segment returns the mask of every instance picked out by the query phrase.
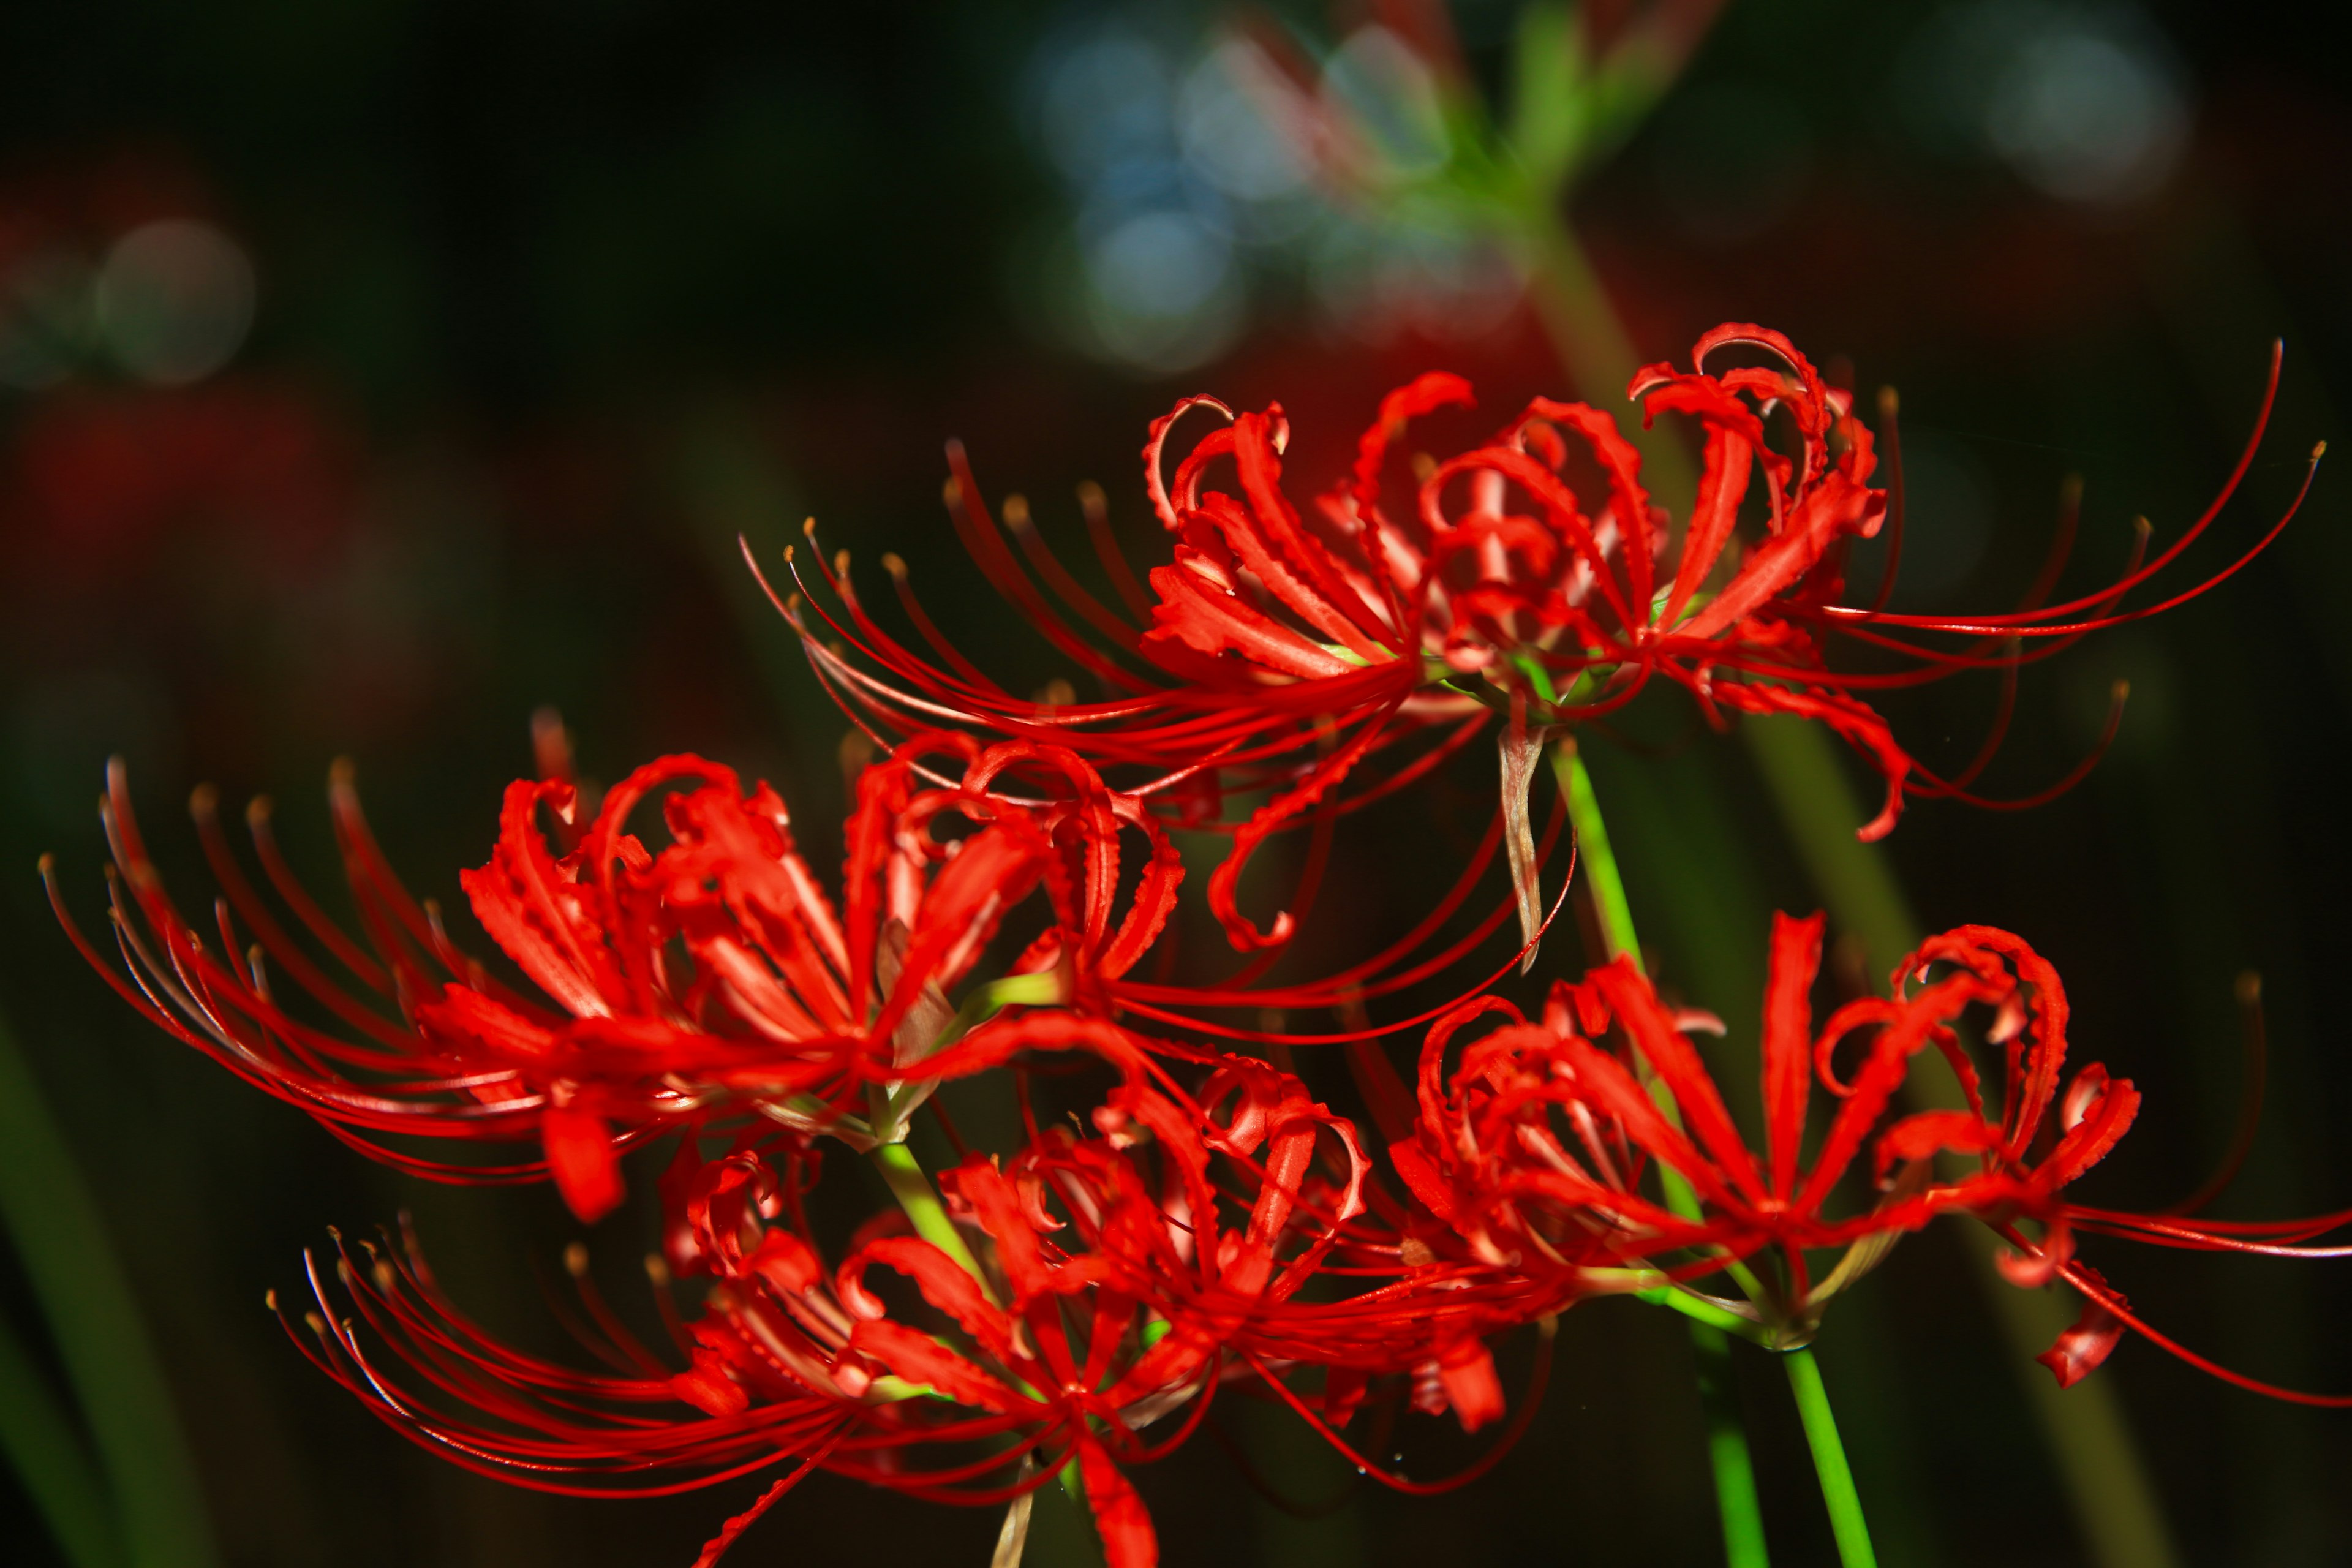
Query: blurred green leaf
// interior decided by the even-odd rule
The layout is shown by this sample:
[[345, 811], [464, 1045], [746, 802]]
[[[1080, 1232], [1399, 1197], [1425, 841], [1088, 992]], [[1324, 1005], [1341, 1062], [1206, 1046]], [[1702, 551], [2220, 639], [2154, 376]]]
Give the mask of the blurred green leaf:
[[[217, 1561], [200, 1488], [161, 1365], [93, 1196], [85, 1184], [26, 1059], [0, 1022], [0, 1216], [45, 1315], [103, 1473], [122, 1556], [73, 1559], [96, 1563], [126, 1561], [131, 1568], [210, 1568]], [[46, 1453], [47, 1470], [18, 1468], [55, 1524], [61, 1508], [68, 1523], [58, 1531], [69, 1552], [92, 1533], [87, 1512], [96, 1478], [72, 1475], [66, 1451]], [[44, 1415], [37, 1403], [20, 1409], [9, 1385], [11, 1369], [0, 1363], [0, 1401], [11, 1405], [7, 1447], [15, 1457], [16, 1423], [40, 1421], [56, 1430], [65, 1421], [61, 1411]]]
[[0, 1317], [0, 1447], [73, 1568], [120, 1568], [123, 1559], [104, 1489], [79, 1434], [6, 1319]]

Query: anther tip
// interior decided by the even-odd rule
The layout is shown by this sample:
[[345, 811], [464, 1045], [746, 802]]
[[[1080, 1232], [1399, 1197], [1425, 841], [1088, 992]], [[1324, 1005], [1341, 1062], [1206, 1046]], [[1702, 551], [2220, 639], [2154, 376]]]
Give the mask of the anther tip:
[[961, 506], [962, 496], [961, 487], [959, 480], [951, 477], [943, 482], [941, 493], [943, 503], [950, 509]]
[[2326, 450], [2327, 443], [2323, 440], [2315, 444], [2311, 456], [2311, 460], [2315, 462], [2323, 458]]
[[346, 791], [353, 787], [357, 773], [355, 762], [348, 754], [335, 757], [331, 763], [329, 772], [331, 790]]
[[1031, 521], [1029, 506], [1024, 496], [1013, 492], [1004, 498], [1000, 510], [1004, 521], [1008, 526], [1017, 529], [1028, 527]]
[[589, 1253], [584, 1243], [576, 1240], [568, 1244], [564, 1249], [563, 1259], [566, 1269], [575, 1279], [583, 1278], [588, 1273], [590, 1263]]
[[245, 814], [248, 825], [257, 829], [265, 826], [272, 816], [275, 805], [268, 795], [257, 795], [248, 801]]
[[2236, 979], [2234, 988], [2236, 999], [2242, 1006], [2252, 1006], [2261, 1003], [2263, 982], [2259, 972], [2250, 969], [2241, 973]]
[[2111, 697], [2113, 702], [2119, 705], [2126, 701], [2130, 692], [2130, 681], [2126, 679], [2118, 678], [2112, 683]]
[[656, 1287], [667, 1286], [670, 1280], [670, 1271], [665, 1259], [657, 1253], [649, 1252], [643, 1257], [643, 1268], [649, 1280]]
[[2136, 533], [2143, 538], [2152, 534], [2153, 529], [2152, 524], [2145, 515], [2134, 518], [2133, 526]]
[[54, 875], [56, 862], [55, 853], [45, 851], [38, 856], [37, 863], [39, 875], [46, 880]]
[[902, 557], [892, 552], [885, 552], [879, 559], [886, 572], [895, 579], [903, 581], [908, 576], [908, 568]]
[[813, 514], [805, 518], [802, 526], [802, 531], [804, 537], [814, 541], [818, 522]]
[[1877, 406], [1882, 416], [1890, 418], [1895, 416], [1899, 411], [1899, 395], [1895, 385], [1881, 385], [1877, 395]]
[[274, 1313], [279, 1310], [279, 1305], [277, 1293], [273, 1288], [265, 1291], [265, 1305], [268, 1310]]
[[1076, 487], [1077, 497], [1082, 507], [1089, 510], [1102, 507], [1107, 504], [1107, 497], [1102, 486], [1092, 480], [1083, 480]]
[[216, 813], [218, 792], [216, 787], [209, 782], [197, 784], [191, 793], [189, 805], [192, 816], [201, 822], [210, 820]]

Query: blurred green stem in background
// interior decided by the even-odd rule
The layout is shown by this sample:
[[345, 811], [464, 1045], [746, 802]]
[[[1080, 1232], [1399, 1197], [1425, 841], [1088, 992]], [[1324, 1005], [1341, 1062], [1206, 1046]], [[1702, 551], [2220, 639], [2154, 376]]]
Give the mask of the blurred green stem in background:
[[1843, 1568], [1875, 1568], [1876, 1562], [1856, 1489], [1819, 1368], [1809, 1348], [1785, 1352], [1782, 1359], [1815, 1465]]
[[212, 1568], [217, 1560], [198, 1481], [160, 1363], [92, 1195], [81, 1177], [27, 1063], [0, 1021], [0, 1216], [47, 1325], [89, 1443], [87, 1447], [21, 1342], [0, 1321], [0, 1446], [74, 1568]]
[[[2054, 1452], [2083, 1539], [2102, 1568], [2173, 1568], [2179, 1561], [2153, 1488], [2111, 1384], [2095, 1379], [2063, 1391], [2032, 1361], [2068, 1326], [2068, 1311], [2053, 1294], [2008, 1288], [1991, 1268], [1976, 1269]], [[1871, 971], [1885, 974], [1922, 940], [1919, 927], [1881, 851], [1853, 837], [1864, 816], [1827, 734], [1817, 726], [1780, 718], [1745, 721], [1743, 734], [1794, 845], [1837, 925], [1862, 942]], [[1953, 1109], [1961, 1104], [1957, 1082], [1914, 1078], [1906, 1092], [1923, 1109]], [[1967, 1232], [1981, 1264], [1989, 1264], [1999, 1244], [1989, 1231], [1971, 1226]]]
[[5, 1318], [0, 1318], [0, 1448], [72, 1568], [123, 1568], [121, 1544], [101, 1480], [71, 1417], [57, 1401], [42, 1373]]
[[[1693, 1320], [1688, 1326], [1697, 1363], [1697, 1383], [1728, 1568], [1765, 1568], [1769, 1556], [1753, 1466], [1738, 1402], [1729, 1339], [1722, 1329]], [[1585, 877], [1609, 957], [1629, 956], [1638, 968], [1642, 962], [1629, 903], [1591, 778], [1572, 739], [1563, 738], [1553, 746], [1553, 765], [1576, 837], [1576, 865]], [[1687, 1218], [1699, 1217], [1699, 1203], [1686, 1179], [1662, 1163], [1658, 1171], [1667, 1206]], [[1669, 1121], [1679, 1126], [1680, 1118], [1670, 1095], [1650, 1079], [1645, 1064], [1636, 1061], [1645, 1082]]]

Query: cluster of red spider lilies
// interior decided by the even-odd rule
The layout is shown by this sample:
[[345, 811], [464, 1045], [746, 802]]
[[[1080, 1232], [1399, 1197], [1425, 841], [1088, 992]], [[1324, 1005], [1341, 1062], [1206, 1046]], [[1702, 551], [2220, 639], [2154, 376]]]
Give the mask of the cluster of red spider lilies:
[[[1188, 398], [1150, 432], [1145, 486], [1173, 553], [1139, 582], [1091, 496], [1087, 521], [1123, 614], [1084, 588], [1013, 504], [993, 518], [959, 450], [948, 510], [981, 569], [1103, 696], [1019, 699], [946, 641], [888, 561], [919, 653], [861, 605], [843, 559], [780, 603], [822, 680], [883, 751], [859, 775], [837, 884], [813, 869], [782, 797], [698, 756], [660, 758], [595, 797], [575, 780], [561, 725], [542, 724], [541, 777], [509, 785], [487, 863], [459, 879], [507, 978], [467, 953], [390, 871], [341, 773], [331, 793], [360, 931], [339, 928], [295, 879], [256, 811], [257, 882], [198, 794], [197, 826], [222, 889], [214, 932], [189, 923], [163, 889], [117, 772], [104, 815], [117, 865], [113, 964], [67, 920], [84, 953], [153, 1022], [373, 1155], [436, 1180], [552, 1183], [583, 1223], [623, 1203], [629, 1151], [667, 1142], [654, 1287], [671, 1343], [648, 1347], [573, 1268], [593, 1373], [520, 1352], [472, 1321], [438, 1288], [411, 1238], [338, 1247], [297, 1342], [386, 1421], [467, 1468], [553, 1491], [655, 1494], [778, 1468], [782, 1478], [704, 1550], [706, 1563], [814, 1468], [927, 1499], [1003, 1506], [1017, 1544], [1030, 1492], [1057, 1479], [1085, 1496], [1114, 1568], [1156, 1561], [1154, 1529], [1126, 1470], [1182, 1444], [1228, 1384], [1278, 1400], [1383, 1484], [1428, 1490], [1374, 1460], [1401, 1406], [1501, 1433], [1490, 1464], [1534, 1411], [1554, 1318], [1588, 1297], [1637, 1292], [1780, 1349], [1803, 1345], [1830, 1299], [1938, 1215], [1968, 1215], [2004, 1236], [2014, 1284], [2070, 1283], [2088, 1309], [2044, 1360], [2071, 1384], [2143, 1323], [2074, 1249], [2086, 1231], [2196, 1248], [2297, 1252], [2344, 1215], [2237, 1226], [2078, 1206], [2067, 1189], [2129, 1130], [2139, 1094], [2095, 1063], [2070, 1073], [2061, 978], [2018, 936], [1969, 926], [1929, 939], [1872, 995], [1813, 1022], [1822, 920], [1778, 920], [1762, 1009], [1762, 1149], [1743, 1138], [1694, 1037], [1722, 1026], [1663, 1000], [1631, 953], [1551, 986], [1532, 1016], [1493, 990], [1548, 925], [1539, 881], [1560, 830], [1534, 831], [1527, 792], [1548, 737], [1623, 705], [1661, 675], [1720, 713], [1791, 713], [1828, 724], [1885, 777], [1884, 834], [1907, 794], [1966, 797], [1982, 762], [1939, 778], [1907, 756], [1861, 692], [1991, 668], [2175, 603], [2125, 604], [2205, 531], [2222, 504], [2094, 594], [2051, 604], [2065, 542], [2016, 613], [1956, 622], [1843, 603], [1848, 542], [1900, 525], [1900, 484], [1877, 485], [1885, 443], [1778, 333], [1735, 324], [1633, 384], [1643, 415], [1696, 420], [1705, 458], [1691, 515], [1677, 528], [1643, 489], [1639, 456], [1607, 413], [1538, 400], [1484, 444], [1441, 461], [1403, 450], [1409, 422], [1472, 401], [1461, 379], [1430, 374], [1386, 397], [1350, 470], [1302, 510], [1283, 489], [1284, 416]], [[1307, 916], [1339, 817], [1423, 780], [1495, 722], [1502, 801], [1446, 895], [1381, 951], [1314, 980], [1269, 980]], [[1205, 900], [1244, 963], [1214, 985], [1140, 977], [1178, 919], [1188, 858], [1173, 835], [1224, 835]], [[898, 1203], [826, 1237], [809, 1208], [828, 1151], [873, 1162]], [[1241, 872], [1269, 837], [1295, 827], [1308, 837], [1287, 910], [1261, 923], [1239, 909]], [[979, 1078], [1003, 1087], [1017, 1131], [994, 1149], [967, 1140], [936, 1091]], [[1291, 1051], [1341, 1047], [1368, 1126], [1318, 1101]], [[1913, 1062], [1932, 1050], [1962, 1087], [1955, 1109], [1902, 1104]], [[1532, 1329], [1533, 1387], [1507, 1395], [1494, 1348]], [[935, 1119], [954, 1161], [926, 1172], [908, 1142], [918, 1117]], [[1861, 671], [1828, 666], [1832, 633], [1900, 658]], [[1377, 1026], [1370, 1010], [1431, 984], [1447, 1001]], [[1171, 431], [1188, 415], [1223, 420], [1172, 463]], [[1422, 1033], [1415, 1071], [1400, 1073], [1382, 1041]], [[1286, 1032], [1301, 1012], [1335, 1019], [1325, 1033]], [[1480, 904], [1499, 856], [1513, 889]]]

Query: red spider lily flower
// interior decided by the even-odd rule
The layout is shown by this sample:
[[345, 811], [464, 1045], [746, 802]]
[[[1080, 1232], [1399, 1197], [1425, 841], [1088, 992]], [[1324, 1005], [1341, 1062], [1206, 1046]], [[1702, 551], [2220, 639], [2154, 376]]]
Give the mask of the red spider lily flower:
[[[1095, 543], [1140, 628], [1088, 595], [1038, 538], [1024, 504], [1003, 511], [1035, 574], [1115, 650], [1097, 649], [1051, 604], [1006, 542], [957, 447], [950, 514], [984, 574], [1108, 694], [1101, 702], [1021, 700], [941, 639], [891, 561], [904, 608], [946, 668], [897, 641], [862, 608], [845, 568], [815, 564], [843, 606], [820, 627], [782, 600], [819, 675], [859, 723], [898, 732], [950, 721], [1066, 744], [1100, 765], [1148, 770], [1132, 792], [1194, 822], [1222, 788], [1272, 787], [1275, 796], [1231, 831], [1234, 847], [1210, 881], [1211, 904], [1237, 949], [1279, 945], [1295, 927], [1286, 914], [1262, 930], [1235, 907], [1239, 872], [1263, 839], [1331, 802], [1359, 766], [1384, 744], [1440, 726], [1434, 747], [1348, 804], [1397, 788], [1469, 740], [1488, 708], [1506, 712], [1507, 794], [1521, 794], [1545, 731], [1610, 713], [1662, 675], [1690, 690], [1708, 712], [1790, 713], [1828, 724], [1885, 778], [1885, 806], [1860, 832], [1873, 839], [1892, 829], [1906, 793], [1997, 805], [1969, 792], [2006, 722], [1973, 763], [1946, 779], [1921, 767], [1858, 692], [1919, 683], [1968, 669], [2013, 669], [2095, 628], [2158, 613], [2227, 579], [2277, 535], [2295, 507], [2229, 567], [2156, 605], [2118, 607], [2206, 531], [2247, 470], [2276, 392], [2277, 354], [2252, 440], [2212, 506], [2175, 542], [2091, 595], [2046, 603], [2073, 538], [2070, 526], [2019, 612], [1957, 619], [1842, 604], [1844, 545], [1876, 532], [1888, 512], [1873, 434], [1782, 334], [1731, 322], [1700, 338], [1688, 373], [1654, 364], [1632, 383], [1646, 421], [1669, 414], [1695, 419], [1705, 437], [1694, 513], [1676, 531], [1643, 486], [1639, 456], [1609, 416], [1586, 405], [1538, 399], [1487, 443], [1426, 468], [1412, 508], [1383, 505], [1383, 472], [1410, 420], [1472, 401], [1461, 377], [1433, 373], [1388, 395], [1349, 472], [1301, 510], [1280, 485], [1289, 426], [1278, 405], [1252, 414], [1196, 395], [1154, 424], [1146, 448], [1146, 488], [1174, 557], [1150, 572], [1149, 599], [1090, 505]], [[1833, 631], [1912, 665], [1875, 672], [1831, 669], [1822, 642]], [[1165, 472], [1171, 426], [1201, 408], [1226, 419]], [[1739, 347], [1777, 363], [1710, 373], [1709, 358]], [[1759, 537], [1733, 552], [1743, 506], [1763, 513]], [[1909, 640], [1930, 632], [1968, 638], [1958, 651], [1937, 651]], [[1598, 491], [1580, 495], [1570, 458], [1600, 474]], [[1211, 485], [1228, 464], [1233, 489]]]
[[[415, 902], [393, 875], [365, 826], [347, 773], [336, 773], [330, 798], [364, 940], [331, 922], [287, 870], [259, 812], [253, 819], [263, 864], [287, 907], [351, 978], [340, 982], [298, 942], [238, 868], [201, 793], [196, 816], [222, 888], [217, 951], [178, 913], [142, 846], [121, 768], [112, 770], [106, 819], [121, 877], [114, 918], [129, 974], [107, 966], [51, 896], [83, 953], [149, 1018], [375, 1155], [424, 1174], [463, 1180], [523, 1179], [546, 1170], [582, 1218], [593, 1221], [620, 1201], [617, 1151], [672, 1127], [703, 1127], [750, 1115], [867, 1142], [892, 1139], [935, 1075], [925, 1058], [1005, 1002], [1104, 1007], [1105, 988], [1146, 952], [1171, 910], [1182, 869], [1158, 824], [1061, 749], [948, 737], [919, 742], [865, 773], [850, 822], [843, 904], [831, 903], [796, 848], [784, 803], [764, 784], [746, 791], [731, 770], [697, 757], [668, 757], [637, 771], [607, 794], [593, 823], [576, 824], [577, 791], [565, 779], [522, 780], [509, 787], [493, 858], [460, 878], [484, 927], [539, 994], [501, 985], [452, 944], [436, 910]], [[946, 992], [969, 977], [1008, 913], [1042, 893], [1045, 927], [966, 1018], [956, 1016]], [[485, 1168], [439, 1163], [384, 1146], [383, 1134], [539, 1142], [544, 1163]], [[1144, 835], [1150, 858], [1120, 912], [1118, 838], [1129, 827]], [[341, 1027], [320, 1027], [283, 1006], [272, 973], [289, 979]], [[659, 797], [668, 844], [652, 849], [628, 827], [640, 806]], [[952, 787], [918, 788], [926, 756], [962, 764]], [[849, 1113], [868, 1085], [887, 1091], [875, 1125]], [[541, 831], [542, 808], [562, 829], [562, 853]], [[997, 787], [1015, 775], [1031, 793], [1016, 802]], [[934, 832], [951, 818], [970, 829], [958, 838]]]
[[[557, 1492], [659, 1493], [724, 1479], [791, 1458], [919, 1497], [981, 1505], [1011, 1501], [1076, 1459], [1111, 1563], [1138, 1568], [1156, 1561], [1155, 1532], [1121, 1465], [1159, 1458], [1195, 1430], [1253, 1317], [1295, 1296], [1357, 1213], [1370, 1164], [1349, 1127], [1284, 1075], [1235, 1059], [1210, 1077], [1211, 1110], [1153, 1082], [1140, 1050], [1101, 1026], [1041, 1014], [1017, 1025], [1032, 1047], [1095, 1049], [1122, 1071], [1087, 1138], [1051, 1126], [1005, 1164], [975, 1153], [941, 1181], [971, 1254], [959, 1259], [893, 1215], [864, 1226], [837, 1268], [826, 1268], [802, 1205], [816, 1172], [816, 1144], [789, 1133], [772, 1160], [748, 1149], [704, 1164], [689, 1139], [663, 1184], [669, 1226], [656, 1278], [708, 1276], [714, 1282], [691, 1323], [662, 1297], [685, 1371], [628, 1337], [575, 1266], [587, 1321], [574, 1331], [613, 1370], [589, 1375], [510, 1351], [468, 1321], [440, 1292], [415, 1252], [344, 1259], [337, 1273], [358, 1314], [340, 1319], [314, 1267], [321, 1309], [304, 1350], [386, 1420], [468, 1468]], [[908, 1279], [925, 1304], [927, 1327], [894, 1315], [868, 1284], [877, 1267]], [[1255, 1194], [1236, 1201], [1211, 1180], [1212, 1155], [1226, 1156]], [[1319, 1142], [1336, 1150], [1343, 1174], [1328, 1187], [1307, 1178]], [[1147, 1442], [1142, 1430], [1190, 1406], [1174, 1432]], [[918, 1464], [919, 1452], [977, 1451], [977, 1456]], [[758, 1510], [730, 1523], [706, 1563]], [[373, 1353], [362, 1324], [392, 1353]]]
[[[1848, 1003], [1814, 1036], [1809, 997], [1820, 963], [1822, 919], [1775, 918], [1762, 1034], [1765, 1148], [1760, 1157], [1743, 1140], [1687, 1032], [1714, 1025], [1701, 1015], [1676, 1016], [1628, 957], [1556, 987], [1538, 1024], [1494, 997], [1463, 1008], [1431, 1032], [1422, 1060], [1416, 1135], [1391, 1151], [1408, 1186], [1486, 1258], [1516, 1268], [1582, 1270], [1645, 1264], [1683, 1280], [1769, 1255], [1753, 1303], [1724, 1303], [1784, 1345], [1810, 1338], [1826, 1300], [1883, 1258], [1895, 1238], [1944, 1213], [1969, 1214], [2012, 1236], [2021, 1219], [2045, 1226], [2041, 1243], [2003, 1259], [2003, 1272], [2018, 1285], [2044, 1284], [2071, 1256], [2074, 1209], [2064, 1190], [2109, 1151], [2131, 1124], [2140, 1099], [2131, 1084], [2090, 1064], [2061, 1089], [2068, 1010], [2057, 972], [2017, 937], [1985, 926], [1963, 927], [1929, 939], [1895, 971], [1894, 995]], [[1962, 1088], [1966, 1108], [1887, 1117], [1916, 1054], [1932, 1047], [1949, 1063]], [[1955, 1026], [1972, 1006], [1993, 1010], [1988, 1038], [2003, 1051], [2002, 1092], [1990, 1108]], [[1832, 1213], [1840, 1182], [1865, 1153], [1878, 1196], [1861, 1210]], [[1643, 1193], [1643, 1175], [1651, 1161], [1689, 1186], [1694, 1205], [1684, 1213]], [[1807, 1162], [1807, 1105], [1816, 1078], [1838, 1106]], [[1505, 1025], [1462, 1047], [1450, 1076], [1445, 1064], [1469, 1025], [1499, 1015]], [[1847, 1041], [1861, 1041], [1863, 1059], [1850, 1078], [1840, 1078], [1833, 1058]], [[1974, 1170], [1942, 1179], [1932, 1162], [1947, 1152], [1975, 1159]], [[1809, 1252], [1843, 1248], [1838, 1265], [1818, 1279]], [[1613, 1026], [1623, 1046], [1602, 1044]]]

